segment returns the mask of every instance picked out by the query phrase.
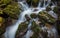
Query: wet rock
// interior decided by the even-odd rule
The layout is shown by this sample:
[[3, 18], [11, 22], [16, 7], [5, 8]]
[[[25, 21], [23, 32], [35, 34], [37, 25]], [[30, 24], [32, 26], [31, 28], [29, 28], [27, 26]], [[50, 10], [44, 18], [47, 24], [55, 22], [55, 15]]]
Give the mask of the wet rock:
[[31, 19], [26, 13], [25, 17], [27, 21], [30, 21]]
[[32, 18], [37, 18], [37, 14], [33, 13], [29, 16]]
[[17, 31], [16, 34], [15, 38], [23, 38], [27, 31], [28, 23], [26, 22], [22, 22], [19, 26]]
[[44, 22], [51, 23], [51, 24], [56, 22], [56, 19], [47, 13], [48, 12], [41, 11], [41, 13], [40, 11], [38, 15], [39, 19], [40, 19]]

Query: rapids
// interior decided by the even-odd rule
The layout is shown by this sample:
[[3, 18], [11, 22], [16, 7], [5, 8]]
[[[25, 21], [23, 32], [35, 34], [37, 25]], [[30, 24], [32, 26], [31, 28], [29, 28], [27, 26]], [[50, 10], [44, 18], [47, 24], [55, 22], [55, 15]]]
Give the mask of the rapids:
[[[6, 32], [5, 32], [5, 38], [15, 38], [15, 35], [19, 25], [20, 23], [25, 21], [25, 16], [27, 14], [30, 15], [30, 14], [35, 13], [38, 14], [41, 11], [45, 10], [46, 8], [51, 3], [51, 0], [47, 0], [47, 3], [46, 0], [43, 0], [45, 2], [43, 3], [43, 7], [40, 7], [42, 2], [39, 1], [39, 3], [38, 6], [36, 8], [33, 8], [33, 7], [29, 7], [28, 4], [25, 2], [25, 0], [22, 0], [22, 1], [18, 1], [18, 4], [21, 5], [21, 7], [23, 11], [21, 12], [21, 14], [19, 15], [19, 18], [15, 24], [11, 25], [11, 26], [6, 28]], [[27, 32], [25, 36], [25, 38], [29, 38], [31, 35], [32, 31], [30, 30], [30, 27], [31, 27], [31, 23], [28, 25], [28, 28], [29, 30]], [[55, 33], [57, 33], [56, 29], [52, 27], [53, 28], [48, 30], [48, 33], [51, 33], [51, 31], [50, 30], [52, 30], [54, 32], [55, 36], [57, 35]], [[51, 15], [53, 15], [56, 18], [56, 14], [53, 13]], [[42, 29], [44, 30], [44, 29], [47, 29], [47, 27], [42, 27]], [[55, 6], [54, 3], [51, 8], [53, 8], [53, 6]], [[37, 11], [34, 11], [35, 9], [37, 9]], [[42, 1], [42, 0], [41, 0]], [[51, 12], [51, 11], [50, 11]], [[53, 15], [54, 14], [54, 15]], [[55, 15], [55, 16], [54, 15]], [[49, 36], [49, 35], [48, 35]], [[56, 37], [55, 38], [56, 38]]]

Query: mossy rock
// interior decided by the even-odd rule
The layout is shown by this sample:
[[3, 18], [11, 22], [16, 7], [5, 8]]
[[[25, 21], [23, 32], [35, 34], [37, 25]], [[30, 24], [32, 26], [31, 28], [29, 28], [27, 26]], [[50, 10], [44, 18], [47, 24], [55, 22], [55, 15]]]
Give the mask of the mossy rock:
[[19, 13], [20, 15], [19, 9], [17, 3], [12, 3], [14, 4], [7, 5], [7, 6], [4, 10], [4, 12], [10, 16], [10, 17], [14, 18], [18, 18]]
[[37, 14], [33, 13], [29, 16], [32, 18], [37, 18]]
[[9, 15], [9, 17], [16, 19], [17, 19], [20, 13], [20, 9], [18, 5], [18, 3], [13, 0], [8, 0], [10, 1], [6, 0], [0, 0], [0, 12], [3, 16], [4, 13], [8, 15]]
[[7, 1], [9, 0], [0, 0], [0, 8], [4, 8], [10, 3], [11, 3], [12, 0]]
[[55, 23], [56, 21], [56, 19], [50, 15], [49, 16], [48, 12], [44, 11], [40, 11], [42, 12], [39, 12], [38, 16], [40, 20], [41, 18], [44, 22], [51, 23]]
[[25, 35], [27, 31], [28, 23], [26, 22], [21, 22], [23, 23], [19, 24], [19, 26], [16, 32], [16, 34], [15, 38], [21, 38]]
[[38, 38], [41, 31], [41, 29], [35, 22], [34, 20], [32, 23], [31, 29], [34, 33], [33, 34], [30, 38]]

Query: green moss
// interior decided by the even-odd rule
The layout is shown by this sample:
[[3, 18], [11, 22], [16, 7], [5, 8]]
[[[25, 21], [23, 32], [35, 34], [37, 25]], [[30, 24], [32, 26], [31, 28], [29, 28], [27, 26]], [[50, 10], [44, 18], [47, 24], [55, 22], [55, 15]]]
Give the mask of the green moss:
[[34, 33], [33, 34], [30, 38], [38, 38], [41, 31], [41, 29], [35, 22], [34, 20], [32, 23], [32, 27], [31, 28]]
[[0, 13], [6, 13], [6, 14], [10, 16], [8, 17], [14, 18], [18, 18], [18, 16], [20, 13], [20, 9], [17, 2], [16, 2], [12, 0], [7, 1], [9, 0], [0, 0], [0, 10], [1, 8]]
[[9, 0], [0, 0], [0, 7], [3, 7], [8, 4], [11, 3], [12, 0], [7, 1]]
[[22, 31], [28, 27], [28, 26], [29, 25], [24, 22], [20, 24], [18, 28], [21, 32]]
[[41, 29], [40, 29], [39, 25], [36, 24], [34, 20], [32, 23], [32, 25], [31, 29], [35, 32], [40, 32]]
[[13, 5], [7, 5], [7, 6], [4, 10], [5, 13], [9, 15], [9, 16], [13, 18], [17, 18], [19, 14], [19, 9], [17, 4], [15, 3], [11, 4]]
[[3, 14], [3, 10], [0, 10], [0, 14]]
[[0, 3], [7, 4], [11, 2], [12, 0], [7, 1], [9, 0], [0, 0]]
[[[27, 22], [21, 22], [23, 23], [19, 24], [19, 26], [16, 32], [16, 33], [15, 37], [18, 38], [18, 37], [22, 38], [22, 36], [20, 35], [24, 35], [27, 30], [28, 24]], [[23, 34], [21, 34], [21, 33], [22, 33]]]
[[42, 11], [43, 12], [39, 12], [39, 15], [38, 13], [39, 18], [45, 21], [46, 22], [51, 23], [55, 23], [56, 21], [56, 19], [54, 18], [46, 12]]

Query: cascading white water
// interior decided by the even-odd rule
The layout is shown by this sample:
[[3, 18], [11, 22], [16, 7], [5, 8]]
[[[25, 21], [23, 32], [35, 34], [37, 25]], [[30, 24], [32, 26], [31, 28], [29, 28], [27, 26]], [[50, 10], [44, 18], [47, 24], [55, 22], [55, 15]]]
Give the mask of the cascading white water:
[[[8, 38], [15, 38], [15, 35], [17, 30], [20, 23], [25, 21], [25, 16], [26, 14], [31, 15], [29, 14], [36, 13], [37, 14], [41, 11], [45, 10], [47, 6], [48, 6], [51, 1], [52, 0], [48, 0], [47, 3], [48, 4], [45, 4], [45, 0], [43, 0], [44, 2], [44, 3], [43, 7], [40, 7], [40, 3], [41, 4], [39, 1], [38, 7], [34, 8], [28, 7], [27, 3], [25, 1], [17, 2], [22, 6], [23, 12], [22, 11], [19, 17], [19, 18], [15, 24], [7, 28], [5, 33], [5, 37]], [[30, 38], [30, 35], [29, 34], [33, 31], [29, 30], [28, 29], [26, 36], [26, 38]], [[36, 9], [37, 9], [37, 11], [33, 11]], [[31, 25], [28, 25], [29, 28]], [[25, 2], [25, 3], [24, 4], [24, 2]]]

